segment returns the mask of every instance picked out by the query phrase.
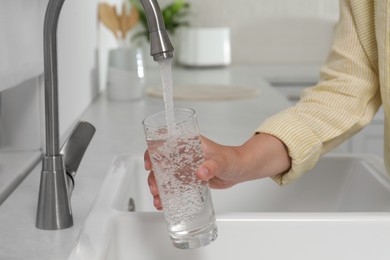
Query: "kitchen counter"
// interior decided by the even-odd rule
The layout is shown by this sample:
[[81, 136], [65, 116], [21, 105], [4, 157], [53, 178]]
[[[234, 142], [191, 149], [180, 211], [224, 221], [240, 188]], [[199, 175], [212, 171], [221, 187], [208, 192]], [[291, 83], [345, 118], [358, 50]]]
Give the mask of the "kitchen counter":
[[[85, 155], [78, 172], [72, 197], [72, 205], [74, 220], [74, 226], [65, 230], [53, 231], [40, 230], [35, 228], [35, 218], [39, 187], [41, 164], [37, 165], [25, 179], [0, 207], [0, 259], [66, 259], [71, 251], [86, 218], [91, 208], [112, 160], [115, 155], [124, 153], [129, 154], [142, 155], [146, 148], [141, 121], [147, 116], [164, 108], [163, 100], [147, 96], [136, 102], [117, 102], [109, 101], [103, 93], [81, 116], [80, 120], [89, 121], [96, 127], [97, 131]], [[263, 79], [258, 68], [253, 66], [249, 67], [238, 66], [211, 70], [194, 70], [174, 69], [174, 85], [198, 84], [238, 86], [256, 88], [260, 89], [260, 94], [251, 98], [232, 100], [204, 101], [175, 101], [175, 107], [191, 107], [197, 111], [201, 134], [217, 142], [228, 145], [239, 145], [251, 136], [260, 123], [269, 116], [288, 106], [289, 102]], [[146, 72], [146, 82], [147, 86], [161, 85], [158, 71], [151, 70]]]

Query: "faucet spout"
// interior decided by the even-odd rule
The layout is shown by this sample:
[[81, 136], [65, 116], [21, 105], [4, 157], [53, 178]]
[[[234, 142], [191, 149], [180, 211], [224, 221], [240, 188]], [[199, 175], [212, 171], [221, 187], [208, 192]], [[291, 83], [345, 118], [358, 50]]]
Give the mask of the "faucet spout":
[[139, 0], [141, 3], [145, 12], [149, 30], [150, 40], [150, 48], [151, 52], [150, 53], [154, 60], [157, 61], [173, 57], [173, 53], [174, 49], [169, 38], [169, 36], [166, 30], [163, 18], [162, 13], [158, 4], [157, 0]]

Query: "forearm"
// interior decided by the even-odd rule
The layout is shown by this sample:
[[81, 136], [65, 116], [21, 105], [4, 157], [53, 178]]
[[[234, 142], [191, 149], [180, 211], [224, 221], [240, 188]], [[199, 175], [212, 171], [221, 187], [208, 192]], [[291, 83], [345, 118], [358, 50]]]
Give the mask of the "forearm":
[[241, 158], [241, 170], [240, 175], [242, 179], [249, 180], [275, 176], [288, 171], [291, 166], [291, 158], [289, 157], [287, 147], [277, 138], [271, 135], [265, 134], [256, 134], [245, 143], [237, 148]]

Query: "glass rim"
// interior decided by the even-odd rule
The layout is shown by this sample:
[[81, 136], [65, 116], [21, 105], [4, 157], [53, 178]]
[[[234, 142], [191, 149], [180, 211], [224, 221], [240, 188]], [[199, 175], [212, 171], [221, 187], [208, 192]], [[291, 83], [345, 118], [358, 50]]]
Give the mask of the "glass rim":
[[189, 116], [187, 118], [177, 121], [175, 120], [174, 124], [170, 125], [166, 124], [166, 121], [165, 124], [158, 125], [158, 126], [150, 124], [147, 124], [147, 121], [153, 117], [155, 117], [161, 114], [166, 114], [166, 110], [162, 110], [158, 112], [152, 114], [148, 116], [143, 120], [142, 119], [142, 124], [144, 127], [153, 128], [161, 128], [170, 126], [175, 126], [179, 125], [183, 123], [189, 119], [196, 117], [196, 113], [194, 109], [190, 108], [182, 107], [184, 108], [174, 108], [173, 110], [175, 115], [175, 111], [178, 111], [189, 112]]

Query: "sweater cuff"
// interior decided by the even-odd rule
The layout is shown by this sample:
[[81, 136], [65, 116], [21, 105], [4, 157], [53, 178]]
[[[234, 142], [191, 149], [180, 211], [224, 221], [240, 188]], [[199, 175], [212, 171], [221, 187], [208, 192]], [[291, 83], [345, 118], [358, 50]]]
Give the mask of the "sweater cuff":
[[284, 185], [289, 183], [296, 179], [315, 166], [320, 156], [322, 147], [322, 142], [318, 136], [314, 133], [308, 125], [287, 112], [283, 112], [267, 119], [256, 131], [256, 133], [263, 133], [275, 136], [285, 144], [288, 150], [289, 155], [291, 159], [291, 167], [289, 171], [272, 177], [272, 179], [280, 185]]

